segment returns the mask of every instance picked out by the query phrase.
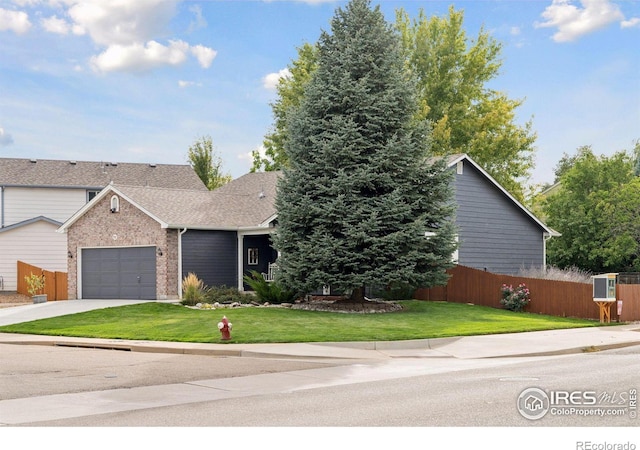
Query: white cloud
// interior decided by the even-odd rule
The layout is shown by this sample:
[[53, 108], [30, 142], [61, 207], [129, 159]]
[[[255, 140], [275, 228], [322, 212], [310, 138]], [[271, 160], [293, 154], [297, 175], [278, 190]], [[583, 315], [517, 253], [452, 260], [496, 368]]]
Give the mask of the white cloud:
[[202, 68], [206, 68], [210, 67], [214, 58], [216, 57], [217, 53], [216, 51], [210, 48], [200, 45], [196, 45], [191, 47], [191, 52], [198, 60]]
[[535, 24], [536, 28], [545, 27], [557, 28], [557, 32], [553, 36], [553, 40], [557, 42], [568, 42], [576, 40], [580, 37], [605, 27], [614, 22], [624, 20], [624, 16], [617, 5], [610, 2], [610, 0], [580, 0], [582, 8], [575, 6], [571, 0], [553, 0], [551, 5], [546, 8], [542, 14], [545, 22]]
[[291, 78], [291, 73], [287, 67], [275, 73], [271, 73], [263, 77], [263, 86], [267, 89], [271, 90], [275, 90], [281, 78]]
[[625, 20], [621, 22], [621, 28], [629, 28], [636, 27], [640, 26], [640, 18], [635, 17], [628, 20]]
[[54, 16], [47, 18], [41, 19], [41, 24], [44, 29], [48, 32], [59, 34], [68, 34], [71, 28], [70, 24], [66, 21], [54, 15]]
[[181, 88], [185, 88], [193, 86], [202, 86], [202, 84], [201, 83], [197, 83], [193, 81], [179, 80], [178, 82], [178, 86]]
[[145, 45], [137, 43], [129, 45], [111, 45], [101, 54], [91, 58], [91, 64], [94, 69], [99, 72], [125, 71], [142, 72], [148, 71], [158, 67], [166, 65], [175, 66], [182, 64], [186, 60], [189, 49], [189, 45], [183, 41], [170, 41], [169, 45], [165, 46], [155, 41], [150, 41]]
[[83, 28], [90, 35], [94, 42], [105, 46], [118, 45], [128, 45], [138, 42], [147, 42], [166, 33], [170, 21], [175, 14], [177, 0], [111, 0], [107, 2], [100, 0], [80, 0], [68, 9], [68, 13], [76, 25]]
[[195, 15], [194, 20], [190, 24], [188, 30], [190, 33], [198, 29], [205, 28], [208, 24], [206, 20], [203, 16], [201, 7], [199, 5], [189, 6], [189, 11]]
[[20, 11], [14, 11], [0, 8], [0, 31], [12, 31], [18, 34], [25, 34], [31, 27], [31, 23], [27, 14]]
[[5, 132], [5, 131], [1, 126], [0, 129], [0, 146], [7, 146], [13, 144], [13, 139], [11, 135]]
[[[50, 0], [51, 4], [66, 10], [64, 18], [53, 16], [41, 20], [41, 25], [46, 31], [59, 34], [67, 34], [71, 32], [77, 35], [87, 34], [93, 42], [103, 49], [101, 53], [97, 54], [90, 58], [90, 64], [93, 70], [99, 72], [144, 72], [163, 66], [177, 66], [183, 63], [192, 55], [196, 58], [201, 67], [208, 69], [216, 55], [216, 51], [202, 45], [191, 45], [178, 39], [162, 41], [170, 32], [170, 23], [177, 11], [176, 6], [181, 0], [55, 0]], [[195, 6], [189, 9], [196, 15], [198, 26], [206, 26], [199, 7]]]

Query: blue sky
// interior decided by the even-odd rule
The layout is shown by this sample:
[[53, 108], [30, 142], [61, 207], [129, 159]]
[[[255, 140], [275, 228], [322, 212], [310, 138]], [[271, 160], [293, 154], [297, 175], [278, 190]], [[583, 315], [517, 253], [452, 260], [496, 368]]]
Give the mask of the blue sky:
[[[227, 172], [236, 177], [246, 173], [251, 165], [250, 152], [259, 148], [272, 123], [271, 103], [275, 98], [274, 83], [296, 56], [296, 48], [307, 42], [315, 42], [322, 30], [328, 30], [336, 8], [347, 4], [343, 1], [301, 0], [297, 1], [61, 0], [0, 0], [0, 157], [89, 160], [123, 162], [186, 163], [187, 150], [199, 137], [210, 136]], [[445, 15], [450, 5], [465, 11], [465, 30], [472, 39], [482, 26], [503, 44], [501, 74], [490, 86], [524, 102], [518, 111], [518, 122], [532, 121], [537, 137], [536, 165], [531, 183], [552, 182], [554, 167], [564, 152], [571, 154], [581, 145], [591, 145], [596, 153], [608, 155], [631, 147], [640, 136], [640, 0], [476, 0], [470, 1], [371, 1], [380, 7], [389, 21], [394, 21], [395, 10], [403, 8], [414, 18], [422, 8], [428, 15]]]

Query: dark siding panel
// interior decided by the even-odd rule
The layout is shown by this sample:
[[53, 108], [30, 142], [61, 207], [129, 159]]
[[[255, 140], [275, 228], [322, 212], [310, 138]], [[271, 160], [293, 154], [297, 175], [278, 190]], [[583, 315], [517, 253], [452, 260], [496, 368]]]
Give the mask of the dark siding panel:
[[539, 266], [543, 265], [543, 229], [520, 209], [474, 167], [465, 161], [463, 174], [455, 174], [455, 186], [458, 208], [456, 221], [459, 231], [459, 264], [496, 273], [515, 274], [523, 267]]
[[[275, 262], [277, 258], [277, 252], [271, 247], [271, 239], [269, 235], [248, 235], [243, 237], [243, 261], [244, 275], [249, 275], [251, 271], [256, 271], [259, 273], [267, 273], [269, 263]], [[258, 260], [256, 265], [249, 265], [249, 257], [248, 259], [249, 248], [257, 249], [258, 253]], [[248, 285], [244, 284], [244, 290], [251, 290]]]
[[186, 276], [190, 272], [194, 273], [208, 286], [220, 286], [237, 287], [237, 233], [232, 231], [214, 231], [188, 230], [182, 237], [182, 277]]

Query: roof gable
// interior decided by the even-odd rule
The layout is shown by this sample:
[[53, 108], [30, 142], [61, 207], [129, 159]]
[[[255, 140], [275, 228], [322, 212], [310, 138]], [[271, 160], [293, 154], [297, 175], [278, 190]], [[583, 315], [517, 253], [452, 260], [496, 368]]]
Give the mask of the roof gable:
[[517, 200], [488, 173], [470, 157], [466, 154], [458, 154], [456, 155], [451, 155], [447, 157], [447, 166], [451, 168], [455, 167], [458, 162], [466, 160], [485, 178], [493, 185], [518, 209], [532, 220], [546, 233], [550, 236], [560, 236], [560, 233], [550, 228], [539, 219], [527, 208]]
[[59, 222], [44, 216], [39, 216], [33, 218], [22, 221], [5, 227], [0, 228], [0, 233], [6, 232], [12, 230], [30, 225], [34, 223], [41, 222], [48, 223], [57, 227], [63, 225]]
[[253, 228], [268, 227], [270, 222], [275, 216], [275, 196], [278, 172], [247, 174], [213, 191], [173, 189], [144, 186], [110, 185], [101, 191], [98, 195], [64, 223], [59, 231], [65, 231], [104, 197], [116, 194], [155, 220], [164, 228], [184, 228], [212, 230], [234, 230], [242, 228]]
[[12, 158], [0, 158], [0, 186], [55, 187], [65, 187], [101, 189], [111, 183], [127, 185], [132, 185], [200, 190], [207, 190], [205, 186], [191, 167], [187, 165], [95, 162], [86, 161], [36, 160]]

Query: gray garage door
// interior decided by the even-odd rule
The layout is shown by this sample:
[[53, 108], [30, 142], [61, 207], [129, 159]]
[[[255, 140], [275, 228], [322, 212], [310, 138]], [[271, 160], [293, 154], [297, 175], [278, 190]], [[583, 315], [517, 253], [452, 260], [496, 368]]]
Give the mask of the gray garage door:
[[156, 247], [132, 247], [130, 248], [114, 248], [86, 249], [82, 250], [82, 297], [86, 299], [156, 299]]

